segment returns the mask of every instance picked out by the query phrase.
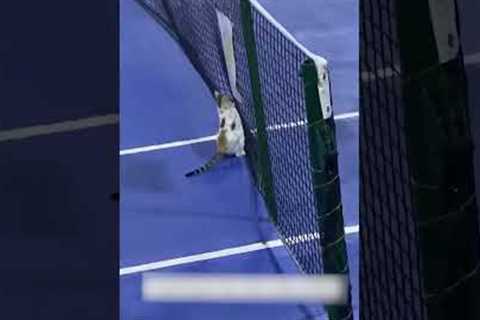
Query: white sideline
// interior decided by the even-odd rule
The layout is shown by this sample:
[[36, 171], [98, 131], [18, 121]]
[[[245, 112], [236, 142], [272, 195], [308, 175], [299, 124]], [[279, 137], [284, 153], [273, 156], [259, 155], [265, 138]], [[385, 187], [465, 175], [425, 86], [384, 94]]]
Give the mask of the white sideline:
[[147, 273], [142, 276], [142, 297], [144, 301], [155, 302], [177, 302], [214, 303], [311, 303], [336, 304], [345, 304], [348, 297], [348, 277], [341, 275], [312, 275], [260, 274], [163, 274]]
[[[392, 77], [399, 72], [394, 70], [400, 70], [400, 65], [395, 65], [393, 69], [389, 67], [382, 69], [378, 69], [376, 73], [370, 72], [361, 72], [361, 81], [366, 82], [374, 81], [377, 77], [380, 79], [384, 79]], [[467, 66], [474, 66], [480, 64], [480, 51], [475, 53], [469, 54], [464, 56], [464, 64]]]
[[471, 54], [465, 55], [464, 60], [464, 64], [469, 65], [473, 65], [480, 64], [480, 52], [476, 52]]
[[19, 140], [38, 136], [76, 131], [96, 127], [116, 124], [119, 122], [119, 118], [118, 114], [106, 114], [108, 115], [97, 116], [74, 120], [70, 120], [66, 121], [49, 124], [37, 125], [31, 126], [0, 131], [0, 142]]
[[120, 153], [121, 156], [146, 152], [156, 151], [166, 149], [178, 147], [215, 140], [217, 135], [213, 135], [194, 139], [178, 141], [167, 143], [132, 148], [121, 150]]
[[[120, 156], [136, 154], [140, 153], [149, 152], [167, 149], [190, 145], [204, 142], [213, 141], [216, 139], [216, 135], [211, 135], [209, 136], [192, 139], [152, 145], [124, 149], [120, 151]], [[306, 124], [306, 121], [299, 121], [290, 123], [271, 126], [267, 127], [267, 130], [275, 130], [298, 127]], [[334, 117], [335, 120], [342, 120], [355, 118], [359, 117], [359, 112], [350, 112], [346, 113], [339, 114]]]
[[[169, 259], [122, 268], [120, 270], [120, 276], [161, 269], [198, 262], [211, 260], [230, 256], [248, 253], [268, 249], [284, 246], [284, 243], [279, 239], [263, 242], [259, 242], [241, 246], [234, 247], [213, 251], [182, 257]], [[312, 238], [316, 238], [316, 234], [310, 234], [308, 235], [302, 235], [286, 239], [286, 242], [297, 243], [311, 240]], [[354, 225], [345, 227], [345, 235], [359, 233], [359, 225]]]

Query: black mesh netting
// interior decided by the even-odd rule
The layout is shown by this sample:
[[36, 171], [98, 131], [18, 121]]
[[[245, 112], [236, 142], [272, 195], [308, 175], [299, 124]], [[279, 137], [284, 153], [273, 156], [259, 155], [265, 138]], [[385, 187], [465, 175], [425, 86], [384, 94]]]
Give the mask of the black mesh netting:
[[[361, 4], [360, 30], [361, 74], [360, 131], [361, 174], [360, 217], [361, 251], [360, 271], [361, 289], [360, 302], [362, 319], [478, 319], [478, 281], [479, 245], [477, 213], [474, 197], [472, 153], [461, 50], [448, 61], [440, 61], [436, 46], [435, 36], [442, 37], [441, 33], [434, 34], [432, 21], [438, 17], [432, 15], [427, 1], [410, 2], [399, 0], [363, 0]], [[454, 43], [454, 35], [444, 34], [450, 42]]]

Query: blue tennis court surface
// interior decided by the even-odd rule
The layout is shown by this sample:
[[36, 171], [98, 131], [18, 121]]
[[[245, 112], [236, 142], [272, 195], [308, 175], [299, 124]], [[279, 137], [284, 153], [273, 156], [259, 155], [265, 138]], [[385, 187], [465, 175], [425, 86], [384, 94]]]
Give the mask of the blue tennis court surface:
[[[211, 139], [195, 140], [215, 134], [217, 127], [216, 109], [208, 89], [177, 45], [161, 27], [133, 0], [121, 0], [121, 52], [121, 119], [120, 146], [123, 151], [155, 145], [154, 150], [138, 149], [121, 156], [120, 265], [123, 273], [121, 277], [121, 319], [302, 319], [305, 315], [297, 305], [234, 305], [145, 303], [141, 298], [141, 272], [150, 269], [164, 272], [247, 273], [295, 273], [296, 268], [283, 247], [242, 251], [248, 245], [278, 238], [268, 220], [261, 200], [254, 187], [244, 158], [230, 159], [206, 174], [192, 179], [184, 178], [185, 173], [205, 162], [214, 152], [214, 143]], [[335, 111], [336, 115], [348, 115], [337, 121], [337, 135], [339, 147], [343, 202], [346, 226], [354, 227], [358, 225], [358, 117], [352, 113], [358, 110], [357, 98], [358, 42], [357, 1], [270, 0], [261, 2], [297, 39], [314, 52], [325, 57], [330, 63]], [[354, 308], [358, 313], [358, 234], [353, 227], [347, 236], [353, 288]], [[228, 254], [215, 258], [202, 258], [201, 254], [218, 252], [226, 249]]]

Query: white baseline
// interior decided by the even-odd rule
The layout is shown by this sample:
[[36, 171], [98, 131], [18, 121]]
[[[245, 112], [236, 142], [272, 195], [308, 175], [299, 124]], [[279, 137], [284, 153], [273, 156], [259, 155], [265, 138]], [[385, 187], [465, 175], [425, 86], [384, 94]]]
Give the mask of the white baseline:
[[[192, 139], [165, 143], [152, 145], [143, 146], [125, 149], [120, 151], [120, 156], [149, 152], [162, 150], [191, 145], [210, 141], [214, 141], [216, 139], [216, 135], [211, 135], [209, 136]], [[278, 130], [282, 129], [293, 128], [307, 124], [305, 121], [299, 121], [283, 124], [275, 125], [267, 127], [267, 130]], [[359, 112], [350, 112], [346, 113], [339, 114], [334, 117], [335, 120], [344, 120], [351, 119], [359, 117]]]
[[0, 131], [0, 142], [15, 141], [39, 136], [70, 132], [82, 130], [90, 128], [116, 124], [119, 122], [119, 118], [118, 114], [106, 114], [108, 115], [95, 116], [91, 117], [48, 124], [43, 124]]
[[[280, 247], [285, 244], [279, 239], [262, 242], [258, 242], [241, 246], [234, 247], [218, 250], [201, 253], [188, 256], [169, 259], [132, 266], [126, 267], [120, 269], [120, 276], [145, 272], [150, 271], [163, 269], [171, 267], [216, 259], [253, 252]], [[302, 242], [311, 240], [312, 238], [316, 238], [315, 234], [309, 235], [301, 235], [285, 240], [287, 241]], [[359, 225], [354, 225], [345, 227], [345, 233], [346, 235], [359, 233]]]

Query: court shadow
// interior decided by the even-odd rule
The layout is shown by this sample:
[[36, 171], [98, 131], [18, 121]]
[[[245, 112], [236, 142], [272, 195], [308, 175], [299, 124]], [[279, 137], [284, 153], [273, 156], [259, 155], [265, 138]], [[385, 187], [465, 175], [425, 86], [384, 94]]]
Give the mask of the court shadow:
[[130, 192], [127, 190], [134, 190], [146, 192], [168, 192], [173, 184], [170, 176], [168, 172], [170, 170], [168, 162], [158, 158], [142, 157], [134, 157], [130, 158], [122, 158], [120, 168], [121, 166], [121, 189], [120, 193]]

